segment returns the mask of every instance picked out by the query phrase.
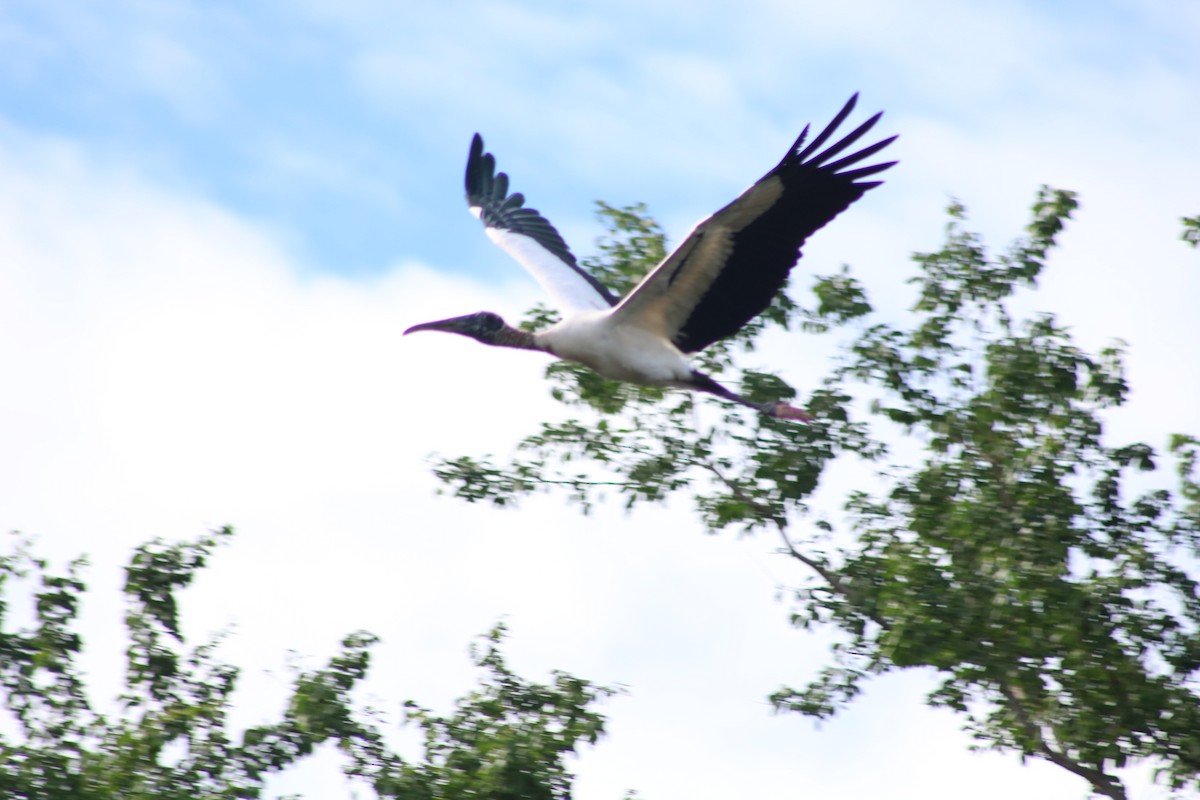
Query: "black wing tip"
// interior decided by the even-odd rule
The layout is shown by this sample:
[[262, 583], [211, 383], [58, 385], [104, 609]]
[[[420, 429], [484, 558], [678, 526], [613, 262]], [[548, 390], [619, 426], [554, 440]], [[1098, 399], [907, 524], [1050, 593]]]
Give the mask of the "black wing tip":
[[[855, 108], [860, 95], [856, 90], [833, 118], [810, 143], [803, 147], [811, 125], [806, 124], [801, 134], [775, 170], [776, 172], [798, 169], [810, 169], [834, 175], [849, 175], [843, 169], [877, 153], [894, 142], [898, 137], [898, 133], [852, 153], [832, 163], [827, 163], [844, 150], [850, 147], [875, 127], [883, 115], [883, 111], [877, 112], [833, 144], [821, 149], [833, 136]], [[865, 168], [867, 174], [874, 174], [895, 165], [897, 160], [886, 164]], [[863, 172], [855, 169], [854, 173]]]
[[856, 108], [860, 95], [860, 91], [854, 91], [838, 113], [834, 118], [836, 123], [835, 127], [841, 123]]
[[837, 174], [841, 177], [853, 181], [883, 172], [899, 163], [898, 159], [891, 161], [852, 170], [843, 171]]
[[495, 172], [495, 160], [492, 154], [485, 152], [483, 139], [477, 131], [472, 139], [468, 155], [464, 181], [467, 200], [470, 206], [482, 206], [489, 195], [498, 177], [506, 183], [508, 176], [497, 176]]

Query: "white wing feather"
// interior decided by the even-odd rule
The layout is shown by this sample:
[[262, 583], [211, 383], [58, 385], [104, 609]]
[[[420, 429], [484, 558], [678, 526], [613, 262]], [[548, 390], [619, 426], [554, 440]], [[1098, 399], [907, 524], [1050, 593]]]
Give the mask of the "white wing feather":
[[617, 299], [593, 277], [580, 268], [566, 243], [552, 225], [534, 209], [525, 207], [523, 194], [508, 192], [508, 175], [496, 172], [494, 156], [485, 152], [482, 138], [476, 133], [470, 148], [465, 177], [466, 200], [471, 214], [482, 221], [489, 238], [525, 268], [553, 299], [553, 303], [564, 316], [587, 310], [607, 310], [617, 303]]
[[610, 308], [609, 302], [583, 277], [573, 268], [551, 253], [531, 237], [498, 228], [486, 227], [485, 231], [488, 237], [529, 272], [553, 300], [553, 305], [564, 315], [583, 310], [604, 310]]

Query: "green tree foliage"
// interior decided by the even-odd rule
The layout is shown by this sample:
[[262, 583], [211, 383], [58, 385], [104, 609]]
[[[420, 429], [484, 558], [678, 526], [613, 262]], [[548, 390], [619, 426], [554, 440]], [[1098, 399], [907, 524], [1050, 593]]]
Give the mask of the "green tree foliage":
[[1192, 217], [1185, 217], [1181, 219], [1183, 227], [1183, 231], [1181, 238], [1192, 247], [1200, 246], [1200, 216], [1194, 216]]
[[[267, 778], [310, 756], [323, 743], [333, 743], [345, 755], [344, 772], [371, 787], [377, 796], [420, 800], [472, 798], [554, 800], [569, 798], [572, 777], [563, 761], [582, 743], [596, 743], [605, 726], [593, 705], [614, 692], [560, 672], [549, 685], [526, 682], [508, 669], [499, 649], [504, 631], [499, 625], [471, 652], [485, 679], [445, 718], [408, 701], [405, 717], [425, 734], [422, 758], [406, 760], [390, 750], [377, 714], [358, 707], [351, 694], [367, 673], [374, 636], [360, 632], [348, 636], [324, 668], [298, 674], [280, 720], [235, 734], [227, 724], [239, 670], [215, 660], [215, 642], [187, 649], [181, 634], [177, 592], [188, 586], [230, 529], [225, 529], [189, 543], [171, 544], [156, 541], [138, 548], [126, 572], [128, 647], [126, 685], [117, 716], [93, 712], [77, 662], [85, 644], [73, 627], [85, 589], [80, 559], [61, 576], [31, 554], [24, 541], [0, 561], [0, 676], [10, 723], [0, 727], [0, 797], [33, 800], [195, 800], [199, 798], [259, 798]], [[10, 632], [5, 624], [13, 585], [33, 579], [34, 625]]]
[[[1140, 758], [1152, 759], [1171, 788], [1200, 788], [1200, 595], [1194, 575], [1200, 537], [1200, 490], [1194, 474], [1200, 442], [1182, 434], [1167, 443], [1178, 470], [1173, 491], [1155, 474], [1163, 458], [1147, 443], [1105, 441], [1102, 414], [1127, 399], [1120, 346], [1086, 354], [1051, 314], [1014, 315], [1013, 294], [1035, 285], [1077, 200], [1071, 192], [1041, 189], [1026, 234], [996, 257], [966, 228], [963, 206], [953, 203], [944, 247], [916, 257], [916, 302], [905, 324], [877, 321], [864, 287], [847, 272], [816, 280], [813, 308], [800, 308], [783, 296], [758, 323], [704, 355], [705, 369], [721, 375], [766, 327], [799, 324], [810, 333], [843, 336], [843, 354], [805, 404], [817, 421], [806, 427], [723, 406], [719, 422], [699, 427], [691, 405], [712, 400], [613, 384], [569, 363], [550, 367], [556, 397], [605, 412], [597, 419], [550, 424], [523, 440], [509, 464], [472, 456], [441, 460], [434, 470], [463, 499], [507, 505], [530, 491], [566, 491], [584, 507], [615, 494], [630, 507], [685, 492], [707, 530], [766, 530], [780, 537], [783, 552], [810, 567], [811, 581], [795, 590], [795, 625], [831, 624], [843, 632], [827, 667], [805, 687], [780, 689], [771, 699], [779, 709], [827, 718], [852, 699], [869, 676], [910, 667], [935, 668], [942, 680], [927, 702], [960, 712], [979, 745], [1050, 761], [1085, 779], [1099, 794], [1122, 799], [1125, 787], [1110, 769]], [[624, 289], [662, 256], [661, 232], [640, 210], [600, 208], [611, 232], [600, 244], [599, 272]], [[824, 468], [842, 456], [857, 456], [883, 490], [846, 497], [841, 530], [809, 506]], [[757, 400], [789, 399], [794, 391], [774, 375], [743, 372], [742, 388]], [[919, 444], [920, 456], [903, 460], [896, 442]]]

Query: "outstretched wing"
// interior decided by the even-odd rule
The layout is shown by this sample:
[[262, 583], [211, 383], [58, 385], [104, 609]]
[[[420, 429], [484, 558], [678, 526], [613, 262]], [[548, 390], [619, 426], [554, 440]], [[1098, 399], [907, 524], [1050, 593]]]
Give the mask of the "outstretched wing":
[[524, 207], [524, 196], [519, 193], [508, 194], [508, 175], [495, 172], [495, 156], [485, 152], [481, 135], [475, 134], [470, 149], [465, 176], [466, 196], [471, 213], [483, 222], [488, 237], [521, 264], [551, 296], [559, 310], [565, 313], [589, 309], [607, 309], [616, 304], [616, 298], [597, 280], [582, 269], [557, 230], [534, 209]]
[[837, 160], [832, 159], [854, 144], [878, 122], [881, 111], [834, 144], [818, 152], [855, 107], [856, 93], [822, 132], [807, 147], [803, 146], [809, 130], [807, 125], [781, 162], [739, 197], [698, 225], [677, 249], [643, 279], [614, 312], [614, 317], [654, 330], [673, 341], [684, 352], [696, 352], [736, 332], [765, 309], [785, 283], [790, 269], [797, 263], [803, 242], [879, 182], [860, 180], [888, 169], [895, 161], [854, 169], [845, 169], [879, 152], [897, 137], [890, 137]]

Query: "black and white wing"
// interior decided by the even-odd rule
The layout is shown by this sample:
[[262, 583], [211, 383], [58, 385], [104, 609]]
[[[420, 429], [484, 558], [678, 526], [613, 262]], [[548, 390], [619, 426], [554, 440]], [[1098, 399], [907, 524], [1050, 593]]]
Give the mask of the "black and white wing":
[[581, 268], [558, 231], [534, 209], [524, 207], [524, 196], [519, 193], [508, 194], [508, 175], [495, 172], [495, 156], [485, 152], [481, 136], [477, 133], [472, 140], [465, 176], [466, 196], [471, 213], [483, 222], [487, 236], [517, 261], [534, 277], [553, 299], [556, 306], [562, 313], [591, 309], [605, 310], [616, 304], [617, 300], [605, 286]]
[[855, 107], [856, 93], [823, 131], [805, 148], [808, 125], [779, 164], [731, 203], [698, 225], [677, 249], [658, 266], [614, 309], [614, 318], [650, 329], [673, 341], [683, 352], [696, 352], [736, 332], [766, 309], [798, 260], [803, 242], [881, 181], [860, 180], [886, 170], [897, 162], [845, 169], [879, 152], [897, 137], [890, 137], [837, 160], [832, 159], [853, 145], [877, 123], [882, 114], [877, 114], [835, 143], [818, 152]]

